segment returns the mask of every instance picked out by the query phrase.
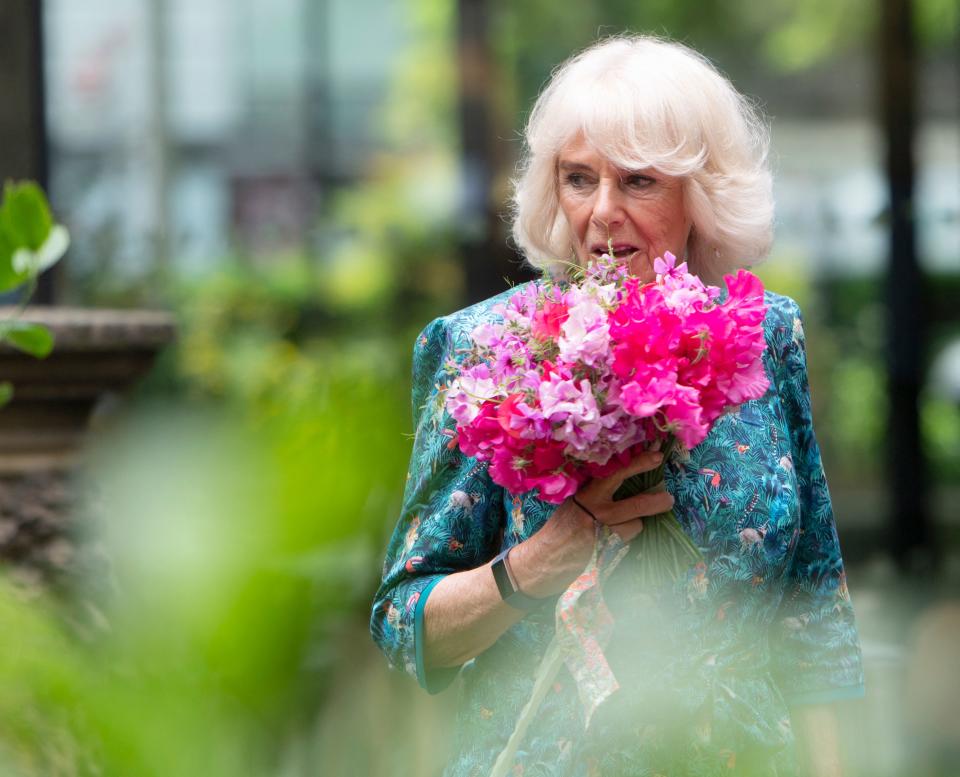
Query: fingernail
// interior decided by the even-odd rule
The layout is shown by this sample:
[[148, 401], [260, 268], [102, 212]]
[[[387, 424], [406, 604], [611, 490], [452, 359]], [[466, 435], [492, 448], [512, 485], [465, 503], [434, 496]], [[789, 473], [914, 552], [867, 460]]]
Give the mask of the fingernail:
[[659, 463], [661, 462], [663, 458], [663, 454], [660, 452], [653, 452], [652, 457], [653, 462], [655, 463]]

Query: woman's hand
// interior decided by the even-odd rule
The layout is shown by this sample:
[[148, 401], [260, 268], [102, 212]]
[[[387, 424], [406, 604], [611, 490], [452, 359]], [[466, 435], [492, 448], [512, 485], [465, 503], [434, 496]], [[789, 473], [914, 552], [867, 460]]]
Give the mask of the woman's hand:
[[[429, 666], [458, 666], [489, 648], [507, 629], [523, 617], [524, 612], [503, 602], [488, 563], [476, 568], [448, 575], [441, 579], [427, 600], [424, 611], [425, 663]], [[523, 592], [534, 597], [544, 597], [563, 591], [583, 570], [590, 558], [595, 540], [595, 520], [570, 499], [561, 505], [539, 531], [513, 549], [508, 558], [514, 580]], [[659, 452], [648, 452], [638, 456], [627, 466], [605, 478], [595, 480], [584, 486], [576, 499], [601, 522], [608, 525], [627, 543], [643, 529], [643, 517], [665, 512], [673, 505], [673, 498], [666, 492], [644, 494], [613, 502], [613, 495], [625, 479], [635, 474], [655, 469], [663, 459]]]
[[573, 498], [562, 503], [540, 530], [512, 550], [509, 559], [512, 574], [521, 590], [532, 597], [544, 597], [561, 592], [582, 572], [590, 558], [595, 540], [595, 521], [608, 525], [624, 542], [629, 542], [643, 530], [643, 517], [656, 515], [671, 509], [674, 499], [668, 492], [646, 493], [613, 502], [613, 496], [624, 480], [634, 475], [655, 469], [663, 461], [661, 452], [652, 451], [640, 454], [628, 465], [606, 477], [588, 482]]

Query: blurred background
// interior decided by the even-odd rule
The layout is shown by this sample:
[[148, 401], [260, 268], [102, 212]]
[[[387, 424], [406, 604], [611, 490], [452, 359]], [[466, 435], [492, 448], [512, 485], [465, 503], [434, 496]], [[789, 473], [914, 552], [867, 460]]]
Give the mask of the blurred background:
[[[409, 369], [413, 338], [429, 320], [530, 277], [507, 242], [507, 202], [524, 119], [553, 67], [599, 36], [627, 31], [667, 34], [710, 58], [771, 117], [777, 205], [776, 243], [759, 273], [768, 287], [796, 298], [805, 312], [814, 411], [864, 647], [868, 695], [843, 704], [846, 766], [852, 775], [943, 775], [960, 773], [960, 591], [960, 12], [955, 0], [679, 0], [554, 2], [489, 0], [0, 0], [0, 177], [40, 180], [73, 239], [66, 259], [41, 278], [36, 311], [58, 324], [58, 347], [0, 417], [0, 553], [5, 571], [0, 658], [0, 768], [13, 775], [137, 774], [430, 775], [442, 764], [454, 691], [431, 697], [388, 670], [366, 631], [386, 541], [397, 518], [410, 446]], [[0, 369], [19, 375], [12, 356], [0, 353]], [[91, 389], [90, 372], [111, 376]]]

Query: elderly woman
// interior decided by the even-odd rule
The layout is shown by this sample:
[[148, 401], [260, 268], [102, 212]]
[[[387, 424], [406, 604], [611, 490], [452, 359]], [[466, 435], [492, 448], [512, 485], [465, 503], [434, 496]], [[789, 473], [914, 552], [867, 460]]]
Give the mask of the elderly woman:
[[[512, 733], [555, 627], [552, 604], [590, 560], [600, 522], [628, 543], [643, 529], [645, 519], [671, 508], [705, 560], [658, 602], [636, 589], [626, 561], [605, 587], [615, 627], [607, 657], [620, 687], [586, 724], [576, 685], [564, 668], [543, 699], [510, 762], [510, 775], [634, 775], [795, 774], [800, 767], [818, 777], [840, 774], [834, 701], [863, 694], [860, 651], [819, 450], [813, 433], [800, 314], [793, 300], [767, 292], [765, 369], [771, 385], [766, 395], [721, 418], [703, 443], [667, 461], [664, 491], [613, 501], [613, 495], [624, 478], [657, 467], [659, 453], [641, 454], [620, 472], [591, 482], [557, 508], [529, 495], [513, 497], [492, 482], [485, 465], [461, 454], [451, 442], [453, 422], [443, 410], [442, 391], [473, 327], [491, 318], [507, 293], [429, 323], [415, 344], [413, 396], [416, 436], [401, 518], [390, 542], [371, 619], [372, 634], [394, 666], [408, 671], [430, 693], [444, 689], [461, 669], [460, 703], [448, 775], [488, 775]], [[609, 249], [641, 279], [653, 279], [653, 260], [668, 251], [685, 258], [702, 280], [715, 283], [728, 271], [762, 258], [770, 244], [773, 206], [765, 124], [748, 102], [704, 58], [682, 45], [646, 37], [618, 37], [600, 42], [562, 65], [539, 97], [526, 129], [527, 153], [516, 184], [513, 235], [533, 267], [557, 276], [572, 262], [584, 267]]]

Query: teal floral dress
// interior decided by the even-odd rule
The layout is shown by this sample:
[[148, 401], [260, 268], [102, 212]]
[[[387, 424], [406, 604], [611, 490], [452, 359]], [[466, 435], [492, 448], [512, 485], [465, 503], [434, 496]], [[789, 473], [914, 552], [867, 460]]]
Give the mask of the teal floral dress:
[[[587, 721], [572, 674], [562, 666], [516, 753], [511, 775], [527, 777], [794, 775], [796, 764], [789, 707], [863, 695], [861, 654], [826, 481], [813, 430], [801, 317], [795, 301], [767, 292], [765, 362], [770, 384], [767, 394], [722, 417], [701, 445], [670, 460], [664, 478], [674, 498], [676, 517], [705, 558], [674, 585], [651, 594], [634, 584], [638, 559], [628, 556], [605, 583], [603, 595], [614, 620], [614, 631], [605, 655], [619, 687]], [[490, 480], [486, 465], [459, 453], [440, 393], [476, 325], [492, 318], [492, 309], [507, 293], [431, 322], [415, 341], [413, 366], [413, 405], [416, 434], [401, 516], [387, 548], [382, 581], [372, 607], [371, 632], [392, 666], [407, 672], [432, 694], [442, 690], [461, 674], [453, 753], [443, 777], [488, 776], [530, 695], [538, 667], [555, 631], [555, 614], [549, 605], [526, 615], [490, 648], [458, 670], [425, 666], [423, 658], [423, 611], [432, 587], [446, 575], [487, 564], [500, 550], [528, 539], [549, 519], [554, 507], [528, 494], [514, 497]]]

